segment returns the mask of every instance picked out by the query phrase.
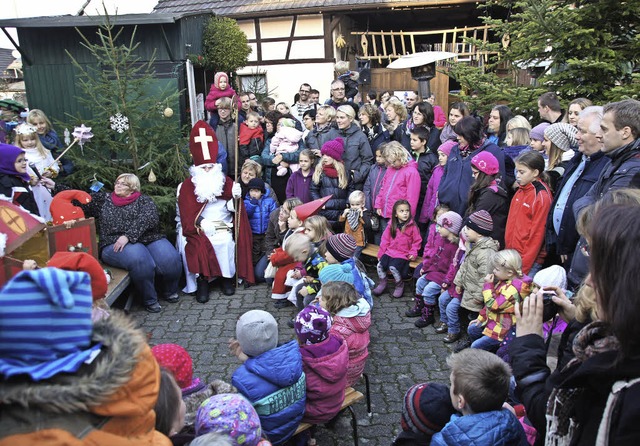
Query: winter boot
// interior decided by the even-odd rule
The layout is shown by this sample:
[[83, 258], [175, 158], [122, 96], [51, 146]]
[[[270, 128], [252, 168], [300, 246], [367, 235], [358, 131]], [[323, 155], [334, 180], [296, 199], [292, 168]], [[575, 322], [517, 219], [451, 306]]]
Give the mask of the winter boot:
[[386, 290], [388, 282], [388, 280], [386, 277], [381, 279], [380, 280], [378, 284], [372, 291], [372, 292], [375, 296], [379, 296], [383, 294]]
[[425, 305], [422, 311], [422, 315], [420, 319], [419, 319], [414, 323], [416, 327], [421, 328], [427, 327], [435, 322], [434, 312], [435, 308], [435, 305]]
[[400, 280], [400, 281], [395, 282], [395, 286], [392, 295], [393, 298], [400, 298], [403, 296], [404, 290], [404, 281]]
[[201, 303], [205, 303], [209, 301], [209, 283], [207, 279], [199, 275], [196, 281], [197, 283], [196, 298], [197, 302]]
[[415, 303], [413, 308], [405, 312], [405, 316], [410, 317], [418, 317], [422, 314], [422, 310], [424, 307], [424, 301], [422, 296], [420, 295], [415, 295], [414, 299]]
[[[459, 333], [448, 333], [443, 340], [443, 342], [449, 344], [453, 343], [457, 341], [461, 338], [461, 334]], [[465, 347], [464, 347], [462, 348], [467, 348]]]
[[435, 333], [439, 334], [443, 334], [448, 332], [448, 328], [447, 324], [441, 321], [436, 325], [434, 325], [435, 331]]
[[226, 296], [231, 296], [235, 294], [235, 289], [234, 278], [221, 278], [221, 289], [222, 293]]

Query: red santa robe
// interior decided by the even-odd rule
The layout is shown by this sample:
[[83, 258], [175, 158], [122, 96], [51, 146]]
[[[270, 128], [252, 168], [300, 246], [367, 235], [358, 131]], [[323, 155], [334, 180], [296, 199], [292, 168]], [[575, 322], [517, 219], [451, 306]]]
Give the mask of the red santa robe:
[[[190, 177], [183, 182], [178, 200], [183, 234], [187, 241], [185, 252], [188, 267], [190, 272], [199, 274], [207, 278], [221, 277], [222, 275], [215, 251], [206, 234], [196, 226], [196, 221], [208, 202], [201, 203], [196, 200], [195, 187]], [[234, 224], [239, 224], [237, 244], [237, 267], [236, 272], [238, 277], [245, 280], [249, 283], [255, 283], [252, 260], [252, 234], [242, 199], [238, 201], [239, 206], [235, 213]], [[222, 195], [217, 198], [227, 201], [232, 199], [232, 191], [233, 181], [227, 176]]]

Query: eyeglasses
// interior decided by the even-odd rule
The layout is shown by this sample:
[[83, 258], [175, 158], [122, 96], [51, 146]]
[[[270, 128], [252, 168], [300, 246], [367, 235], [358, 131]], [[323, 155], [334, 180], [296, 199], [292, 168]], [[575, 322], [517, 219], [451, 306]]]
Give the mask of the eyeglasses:
[[117, 186], [129, 187], [129, 185], [123, 181], [116, 181], [115, 184]]

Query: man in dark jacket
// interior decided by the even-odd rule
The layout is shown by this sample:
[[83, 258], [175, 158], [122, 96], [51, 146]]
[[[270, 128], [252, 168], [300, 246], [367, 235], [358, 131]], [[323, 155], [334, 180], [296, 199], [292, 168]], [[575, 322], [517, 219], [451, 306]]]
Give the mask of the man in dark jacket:
[[577, 216], [582, 209], [598, 200], [609, 190], [628, 187], [632, 179], [640, 170], [640, 101], [629, 99], [604, 105], [604, 114], [601, 125], [603, 144], [602, 150], [611, 161], [610, 165], [603, 170], [598, 180], [584, 197], [574, 204], [574, 212]]
[[599, 106], [591, 106], [582, 111], [578, 123], [578, 132], [576, 137], [578, 141], [578, 152], [569, 162], [557, 190], [547, 222], [547, 252], [553, 252], [560, 257], [561, 262], [568, 268], [571, 262], [572, 255], [578, 242], [579, 238], [576, 228], [576, 221], [572, 208], [575, 201], [585, 195], [598, 178], [602, 170], [609, 165], [610, 161], [601, 150], [603, 146], [601, 138], [600, 124], [603, 116], [603, 108]]

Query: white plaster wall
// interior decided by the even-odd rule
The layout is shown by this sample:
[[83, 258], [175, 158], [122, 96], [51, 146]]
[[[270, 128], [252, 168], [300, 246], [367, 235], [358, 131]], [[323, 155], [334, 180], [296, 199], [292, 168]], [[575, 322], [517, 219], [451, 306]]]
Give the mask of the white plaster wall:
[[249, 75], [258, 71], [266, 74], [267, 78], [267, 82], [269, 90], [276, 90], [270, 95], [278, 102], [282, 101], [290, 105], [293, 103], [293, 99], [299, 88], [302, 83], [308, 83], [314, 88], [320, 91], [320, 96], [321, 104], [324, 100], [329, 98], [330, 85], [333, 80], [333, 63], [315, 63], [270, 65], [262, 65], [258, 67], [246, 67], [238, 72], [239, 75]]

